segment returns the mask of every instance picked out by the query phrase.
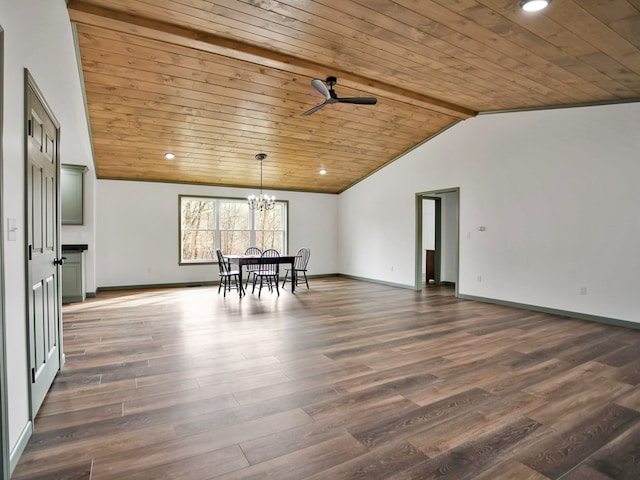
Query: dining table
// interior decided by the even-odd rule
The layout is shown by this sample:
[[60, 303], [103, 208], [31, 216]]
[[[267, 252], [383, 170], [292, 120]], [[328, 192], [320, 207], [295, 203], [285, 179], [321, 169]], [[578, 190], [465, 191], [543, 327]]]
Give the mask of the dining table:
[[[295, 293], [296, 280], [295, 261], [298, 255], [281, 255], [277, 257], [263, 257], [259, 255], [231, 254], [225, 254], [224, 257], [228, 262], [238, 264], [239, 276], [239, 281], [242, 286], [243, 282], [243, 267], [247, 265], [271, 264], [275, 263], [280, 264], [290, 264], [291, 268], [292, 281], [291, 284], [291, 292]], [[246, 293], [240, 288], [240, 296]]]

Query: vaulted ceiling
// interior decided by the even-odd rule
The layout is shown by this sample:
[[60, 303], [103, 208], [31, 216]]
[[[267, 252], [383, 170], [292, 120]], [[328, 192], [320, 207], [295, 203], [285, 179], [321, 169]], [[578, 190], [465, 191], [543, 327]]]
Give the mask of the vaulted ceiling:
[[[264, 188], [339, 193], [443, 129], [480, 112], [640, 99], [640, 0], [554, 0], [547, 9], [536, 14], [522, 12], [518, 0], [68, 0], [69, 15], [76, 28], [98, 178], [160, 181], [247, 187], [260, 186], [260, 166], [254, 155], [261, 152], [269, 154], [264, 163]], [[331, 104], [307, 117], [301, 114], [325, 100], [310, 81], [337, 76], [335, 91], [339, 97], [375, 96], [377, 105]], [[162, 157], [169, 150], [177, 156], [169, 162]]]

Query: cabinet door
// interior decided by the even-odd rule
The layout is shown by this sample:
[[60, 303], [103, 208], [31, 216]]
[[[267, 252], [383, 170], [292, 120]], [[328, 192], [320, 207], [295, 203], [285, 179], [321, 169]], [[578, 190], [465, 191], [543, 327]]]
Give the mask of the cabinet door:
[[85, 300], [84, 258], [84, 252], [73, 253], [65, 252], [64, 255], [67, 258], [62, 267], [62, 303], [80, 302]]
[[84, 180], [84, 172], [88, 169], [84, 166], [74, 165], [61, 165], [61, 178], [60, 182], [61, 194], [61, 221], [63, 225], [83, 225], [83, 202], [84, 196], [83, 192]]

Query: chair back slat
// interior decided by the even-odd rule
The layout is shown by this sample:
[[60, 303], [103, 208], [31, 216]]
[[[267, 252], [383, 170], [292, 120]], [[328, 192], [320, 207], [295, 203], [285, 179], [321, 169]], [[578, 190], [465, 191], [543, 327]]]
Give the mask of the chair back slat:
[[279, 264], [270, 262], [269, 263], [268, 259], [273, 258], [277, 258], [281, 256], [278, 251], [274, 249], [266, 249], [261, 256], [261, 271], [267, 271], [271, 272], [275, 274], [279, 273]]
[[218, 249], [217, 248], [216, 252], [218, 260], [218, 264], [220, 273], [223, 274], [228, 274], [230, 271], [230, 267], [228, 263], [224, 258], [222, 252]]

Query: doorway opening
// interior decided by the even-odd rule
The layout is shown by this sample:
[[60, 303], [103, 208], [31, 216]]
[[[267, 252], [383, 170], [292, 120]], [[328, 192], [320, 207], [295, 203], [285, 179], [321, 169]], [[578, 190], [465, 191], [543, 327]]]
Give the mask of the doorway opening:
[[446, 285], [453, 286], [458, 297], [459, 251], [459, 188], [450, 188], [441, 190], [416, 193], [416, 242], [415, 289], [420, 290], [428, 286]]

